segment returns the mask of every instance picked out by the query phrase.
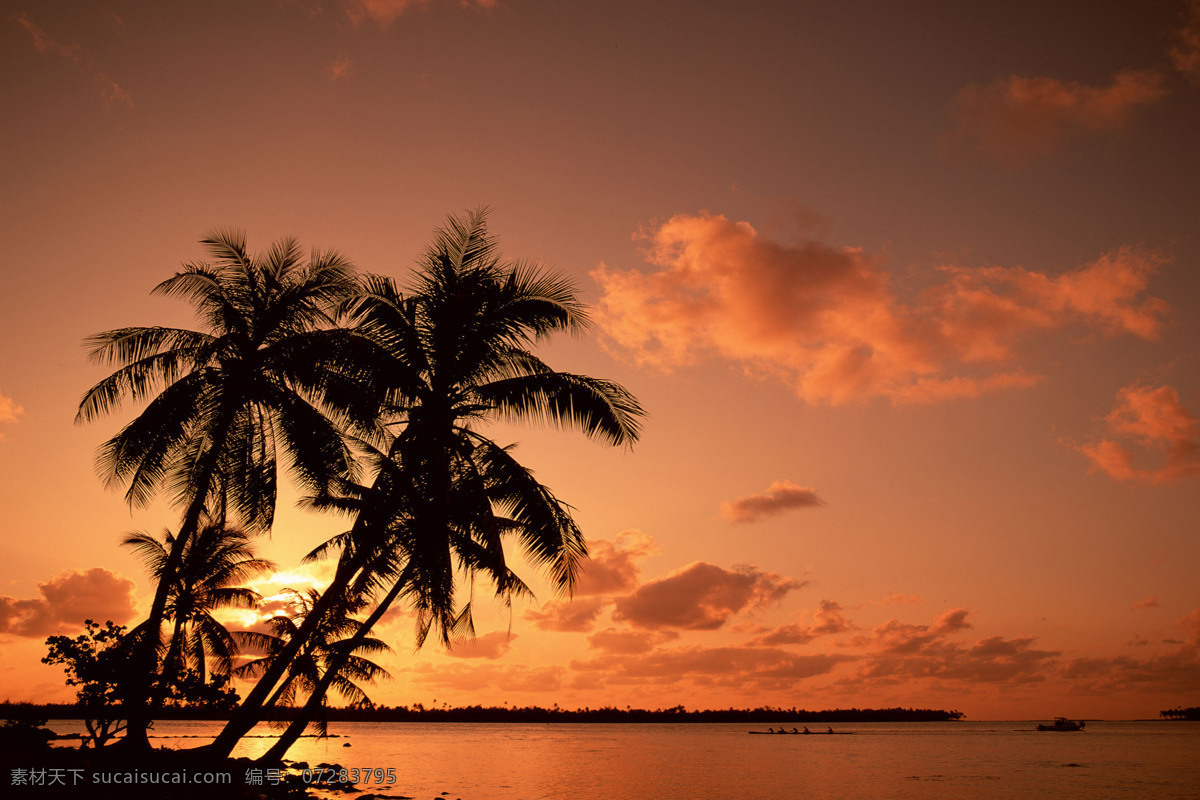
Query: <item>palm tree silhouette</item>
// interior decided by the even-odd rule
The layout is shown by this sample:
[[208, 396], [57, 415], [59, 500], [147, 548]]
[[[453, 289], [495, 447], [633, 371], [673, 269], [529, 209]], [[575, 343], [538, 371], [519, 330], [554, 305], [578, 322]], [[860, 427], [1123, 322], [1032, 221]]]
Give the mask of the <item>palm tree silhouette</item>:
[[[382, 640], [366, 637], [360, 639], [344, 660], [340, 657], [348, 644], [347, 639], [358, 632], [362, 623], [348, 617], [337, 619], [328, 619], [320, 631], [309, 639], [306, 647], [287, 664], [287, 676], [264, 706], [269, 709], [280, 703], [292, 706], [299, 695], [309, 696], [327, 673], [331, 676], [328, 684], [352, 705], [368, 705], [372, 702], [359, 684], [391, 675], [362, 655], [390, 652], [390, 648]], [[265, 654], [234, 669], [234, 674], [241, 678], [253, 678], [262, 674], [286, 648], [287, 643], [300, 634], [299, 622], [309, 615], [319, 600], [320, 594], [313, 588], [303, 593], [287, 588], [292, 597], [287, 612], [264, 621], [268, 632], [252, 631], [237, 631], [233, 634], [242, 644]], [[336, 666], [333, 672], [327, 671], [331, 665]]]
[[[497, 597], [506, 602], [529, 589], [506, 565], [504, 539], [515, 537], [529, 561], [546, 569], [557, 591], [570, 592], [586, 552], [584, 538], [566, 506], [513, 457], [511, 448], [501, 447], [478, 430], [481, 424], [496, 418], [542, 422], [575, 427], [610, 444], [629, 446], [638, 438], [642, 407], [624, 388], [610, 381], [551, 370], [529, 348], [554, 332], [585, 330], [588, 318], [570, 283], [529, 263], [502, 261], [487, 228], [484, 210], [464, 218], [450, 217], [424, 256], [416, 284], [407, 296], [388, 278], [368, 277], [363, 293], [349, 302], [345, 309], [356, 330], [387, 354], [383, 376], [392, 391], [380, 413], [381, 435], [363, 447], [374, 462], [377, 476], [371, 488], [349, 485], [316, 503], [357, 510], [354, 528], [330, 544], [342, 548], [335, 580], [325, 595], [360, 604], [384, 592], [356, 637], [364, 637], [395, 600], [404, 598], [416, 613], [418, 645], [433, 631], [446, 643], [473, 635], [471, 602], [457, 603], [459, 591], [481, 576], [490, 581]], [[303, 713], [263, 759], [276, 760], [305, 728]], [[313, 712], [324, 687], [319, 684], [304, 711]], [[328, 613], [339, 613], [333, 600]]]
[[[306, 262], [295, 240], [282, 240], [260, 257], [250, 255], [242, 232], [219, 230], [201, 240], [213, 263], [191, 263], [155, 288], [154, 293], [185, 298], [194, 305], [204, 330], [132, 326], [90, 336], [90, 360], [119, 368], [83, 395], [76, 422], [89, 421], [117, 409], [124, 400], [147, 403], [142, 413], [99, 449], [98, 462], [108, 485], [127, 485], [126, 498], [132, 506], [145, 506], [163, 486], [184, 509], [178, 532], [169, 546], [145, 629], [159, 632], [183, 554], [206, 513], [221, 519], [232, 509], [245, 527], [260, 531], [271, 525], [276, 495], [277, 449], [287, 451], [293, 471], [303, 483], [320, 491], [333, 480], [353, 475], [354, 461], [329, 413], [344, 422], [371, 403], [352, 366], [362, 361], [350, 353], [358, 339], [332, 329], [331, 307], [351, 296], [356, 287], [350, 264], [339, 253], [314, 251]], [[131, 691], [126, 745], [146, 749], [148, 684], [157, 670], [155, 641], [139, 648], [136, 660], [141, 681]]]
[[[187, 672], [194, 674], [202, 686], [206, 681], [209, 662], [216, 674], [230, 675], [239, 650], [236, 639], [211, 613], [215, 610], [225, 608], [254, 608], [261, 599], [259, 593], [241, 585], [276, 568], [273, 562], [254, 557], [248, 534], [237, 528], [209, 521], [182, 548], [180, 565], [168, 590], [163, 618], [171, 623], [172, 630], [164, 663], [163, 686], [169, 686]], [[153, 577], [162, 582], [175, 538], [168, 530], [162, 541], [144, 532], [131, 533], [121, 542], [137, 553]]]

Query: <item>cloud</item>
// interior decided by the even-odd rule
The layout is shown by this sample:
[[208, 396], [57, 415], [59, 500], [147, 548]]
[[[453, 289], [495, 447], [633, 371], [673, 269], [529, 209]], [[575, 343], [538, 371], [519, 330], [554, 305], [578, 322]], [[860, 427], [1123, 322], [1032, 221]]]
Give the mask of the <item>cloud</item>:
[[672, 631], [637, 631], [608, 628], [587, 637], [588, 644], [593, 649], [613, 654], [632, 655], [647, 653], [665, 642], [679, 639], [679, 633]]
[[[341, 5], [348, 18], [356, 25], [368, 21], [374, 22], [381, 27], [387, 26], [411, 9], [428, 6], [431, 0], [340, 0]], [[499, 0], [460, 0], [460, 5], [469, 8], [491, 9], [499, 6]]]
[[1087, 138], [1110, 137], [1120, 131], [1142, 110], [1157, 103], [1167, 96], [1164, 71], [1157, 69], [1130, 69], [1118, 72], [1109, 86], [1096, 87], [1045, 77], [1012, 75], [985, 85], [972, 84], [959, 91], [951, 104], [955, 127], [949, 135], [950, 142], [969, 147], [1006, 166], [1021, 167], [1061, 151], [1067, 145]]
[[1184, 21], [1180, 28], [1175, 32], [1174, 41], [1168, 51], [1168, 55], [1174, 68], [1193, 82], [1200, 83], [1200, 0], [1191, 0], [1184, 13]]
[[493, 663], [468, 664], [464, 663], [439, 664], [435, 665], [423, 663], [408, 672], [412, 683], [453, 690], [462, 690], [476, 694], [491, 689], [504, 693], [523, 692], [556, 692], [562, 688], [566, 668], [559, 666], [534, 667]]
[[55, 55], [68, 61], [92, 79], [106, 108], [110, 108], [115, 104], [123, 105], [128, 108], [134, 108], [134, 102], [129, 94], [103, 72], [99, 71], [89, 53], [78, 43], [65, 44], [57, 41], [48, 35], [24, 12], [18, 12], [12, 17], [30, 36], [35, 49], [40, 53]]
[[638, 530], [632, 529], [619, 533], [615, 540], [598, 539], [588, 542], [589, 557], [583, 565], [581, 577], [575, 589], [575, 595], [579, 597], [623, 594], [633, 591], [638, 584], [640, 570], [636, 562], [659, 551], [652, 538]]
[[594, 671], [603, 672], [605, 683], [643, 685], [647, 684], [670, 685], [686, 681], [694, 684], [760, 690], [791, 688], [805, 679], [829, 673], [837, 664], [852, 659], [848, 656], [830, 654], [801, 656], [781, 649], [741, 646], [702, 647], [689, 646], [666, 650], [573, 660], [568, 664], [572, 670], [583, 672]]
[[837, 602], [823, 600], [813, 615], [813, 623], [807, 626], [794, 623], [777, 628], [753, 640], [754, 644], [773, 646], [796, 644], [806, 644], [821, 636], [843, 633], [852, 629], [853, 625], [844, 618], [841, 607]]
[[751, 522], [780, 514], [787, 510], [824, 505], [824, 501], [819, 498], [814, 489], [799, 486], [788, 481], [772, 481], [766, 493], [746, 495], [721, 504], [721, 516], [731, 522]]
[[752, 567], [739, 567], [732, 571], [704, 562], [694, 562], [664, 578], [644, 584], [631, 595], [615, 599], [614, 619], [628, 622], [638, 628], [651, 629], [670, 628], [700, 630], [712, 630], [720, 627], [734, 615], [744, 610], [759, 608], [780, 599], [804, 583], [771, 573], [763, 573]]
[[64, 572], [47, 582], [37, 584], [41, 597], [22, 600], [0, 595], [0, 632], [21, 636], [39, 637], [54, 633], [65, 627], [82, 627], [85, 618], [100, 621], [111, 620], [119, 624], [127, 623], [134, 615], [136, 608], [135, 585], [133, 581], [121, 575], [99, 567], [95, 567], [85, 571], [75, 570]]
[[1131, 605], [1131, 609], [1135, 610], [1159, 607], [1160, 604], [1158, 596], [1151, 595], [1144, 600], [1136, 602]]
[[496, 659], [506, 654], [510, 648], [512, 641], [519, 637], [514, 634], [496, 631], [472, 638], [454, 642], [453, 646], [446, 650], [447, 654], [457, 658], [470, 658]]
[[1185, 477], [1200, 475], [1200, 420], [1185, 407], [1176, 388], [1166, 385], [1156, 387], [1133, 383], [1117, 391], [1115, 407], [1105, 418], [1107, 430], [1111, 435], [1135, 441], [1157, 458], [1160, 466], [1151, 468], [1135, 467], [1135, 454], [1124, 444], [1110, 437], [1075, 447], [1091, 461], [1093, 467], [1117, 480], [1159, 484], [1171, 483]]
[[532, 621], [539, 630], [561, 632], [586, 632], [592, 629], [598, 616], [608, 601], [603, 598], [578, 598], [568, 601], [550, 601], [537, 610], [527, 610], [524, 615], [525, 619]]
[[[20, 417], [25, 413], [25, 409], [19, 405], [12, 399], [0, 392], [0, 423], [17, 423]], [[0, 441], [4, 441], [4, 435], [0, 432]]]
[[1190, 642], [1195, 645], [1200, 645], [1200, 607], [1193, 610], [1177, 621], [1177, 626], [1185, 635]]
[[1169, 692], [1184, 695], [1193, 695], [1200, 691], [1200, 649], [1192, 644], [1180, 646], [1169, 652], [1141, 659], [1126, 656], [1114, 657], [1086, 657], [1072, 659], [1063, 666], [1062, 677], [1070, 681], [1076, 694], [1094, 694], [1109, 695], [1133, 691], [1145, 691], [1148, 687], [1158, 692]]
[[924, 597], [920, 595], [909, 595], [897, 592], [892, 592], [882, 601], [882, 605], [886, 606], [891, 605], [917, 605], [925, 603]]
[[908, 624], [892, 619], [874, 628], [869, 636], [859, 637], [856, 644], [869, 644], [882, 652], [892, 654], [916, 653], [928, 645], [959, 631], [970, 629], [972, 625], [967, 620], [968, 610], [959, 608], [945, 612], [937, 617], [931, 625], [916, 625]]
[[323, 70], [324, 74], [334, 81], [349, 79], [354, 74], [355, 70], [354, 64], [348, 55], [343, 54], [339, 54], [336, 58], [329, 62]]
[[1166, 259], [1129, 248], [1115, 250], [1080, 268], [1055, 276], [1019, 268], [946, 266], [938, 272], [946, 279], [902, 303], [877, 259], [854, 247], [834, 247], [809, 239], [786, 245], [763, 237], [748, 223], [704, 213], [675, 215], [649, 234], [645, 257], [651, 271], [617, 270], [602, 264], [591, 273], [603, 291], [598, 316], [606, 347], [630, 353], [638, 363], [668, 370], [714, 355], [742, 366], [749, 372], [786, 381], [808, 403], [836, 405], [882, 397], [897, 403], [932, 402], [1033, 385], [1039, 378], [1021, 369], [996, 366], [1016, 356], [1015, 344], [1032, 334], [1083, 323], [1109, 334], [1126, 333], [1145, 338], [1156, 338], [1168, 305], [1160, 299], [1141, 297], [1150, 277]]

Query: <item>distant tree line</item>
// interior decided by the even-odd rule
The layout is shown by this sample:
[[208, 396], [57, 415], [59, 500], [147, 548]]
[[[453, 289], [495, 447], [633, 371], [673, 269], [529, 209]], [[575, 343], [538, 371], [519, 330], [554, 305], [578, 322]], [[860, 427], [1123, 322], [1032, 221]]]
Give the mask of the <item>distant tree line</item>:
[[[662, 723], [666, 722], [711, 723], [736, 723], [930, 722], [962, 719], [965, 715], [959, 711], [908, 708], [811, 710], [773, 707], [690, 710], [681, 705], [665, 709], [618, 708], [610, 706], [598, 708], [564, 709], [557, 707], [488, 707], [477, 705], [462, 707], [427, 707], [417, 703], [413, 706], [335, 707], [325, 709], [326, 721], [550, 723]], [[75, 704], [6, 703], [0, 704], [0, 718], [16, 720], [35, 719], [78, 719], [84, 710]], [[163, 720], [224, 720], [229, 718], [229, 711], [215, 708], [168, 707], [156, 711], [155, 718]], [[293, 707], [274, 707], [266, 718], [273, 720], [292, 720], [302, 716], [302, 709]]]
[[1160, 716], [1166, 719], [1183, 720], [1200, 720], [1200, 707], [1193, 707], [1185, 708], [1178, 706], [1172, 709], [1160, 711]]

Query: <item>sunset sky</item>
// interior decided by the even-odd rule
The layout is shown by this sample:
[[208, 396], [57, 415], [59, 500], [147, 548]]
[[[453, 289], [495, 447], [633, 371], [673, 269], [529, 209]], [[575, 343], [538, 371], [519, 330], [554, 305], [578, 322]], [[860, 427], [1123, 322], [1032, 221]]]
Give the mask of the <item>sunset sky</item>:
[[[575, 509], [594, 556], [571, 603], [533, 579], [538, 600], [480, 612], [478, 641], [447, 653], [433, 643], [414, 654], [411, 618], [397, 613], [380, 630], [396, 651], [382, 662], [395, 676], [369, 693], [384, 704], [880, 707], [898, 705], [962, 709], [970, 718], [1153, 717], [1171, 705], [1200, 705], [1200, 97], [1200, 2], [1140, 2], [551, 2], [547, 0], [110, 0], [44, 3], [1, 1], [0, 12], [0, 611], [0, 699], [68, 701], [61, 669], [40, 664], [47, 634], [80, 632], [84, 617], [134, 624], [146, 615], [153, 588], [121, 537], [178, 526], [180, 512], [163, 503], [135, 513], [96, 477], [94, 452], [137, 408], [84, 427], [72, 423], [82, 393], [107, 373], [85, 360], [84, 337], [116, 326], [194, 324], [187, 304], [148, 292], [202, 252], [197, 240], [219, 225], [245, 229], [254, 250], [293, 235], [306, 247], [339, 248], [361, 269], [407, 279], [416, 257], [445, 215], [485, 206], [507, 257], [536, 259], [569, 275], [593, 310], [593, 330], [540, 351], [554, 367], [620, 380], [651, 413], [633, 451], [612, 450], [570, 431], [498, 426], [491, 431]], [[346, 523], [295, 509], [291, 490], [259, 552], [281, 569], [264, 594], [318, 583], [329, 567], [300, 567], [300, 557]]]

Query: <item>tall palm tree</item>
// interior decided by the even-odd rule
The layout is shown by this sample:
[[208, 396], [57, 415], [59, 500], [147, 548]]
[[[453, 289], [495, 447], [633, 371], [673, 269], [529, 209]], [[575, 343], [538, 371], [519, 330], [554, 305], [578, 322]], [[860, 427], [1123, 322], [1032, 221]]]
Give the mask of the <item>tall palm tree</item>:
[[[254, 608], [261, 599], [259, 593], [241, 585], [276, 568], [272, 561], [255, 558], [247, 532], [234, 527], [209, 521], [182, 548], [181, 560], [168, 594], [163, 618], [171, 623], [172, 631], [164, 664], [163, 685], [167, 686], [190, 670], [202, 686], [207, 679], [208, 663], [213, 663], [213, 672], [229, 676], [239, 649], [235, 637], [212, 615], [213, 611], [224, 608]], [[122, 543], [135, 551], [155, 579], [162, 581], [175, 537], [168, 531], [162, 540], [143, 532], [128, 534]]]
[[[374, 485], [324, 502], [357, 509], [355, 525], [338, 543], [343, 548], [335, 578], [337, 594], [351, 598], [382, 597], [359, 633], [364, 636], [395, 600], [404, 598], [416, 613], [419, 643], [432, 631], [445, 642], [473, 634], [470, 600], [460, 604], [459, 589], [472, 587], [476, 576], [487, 578], [502, 601], [529, 590], [505, 563], [504, 539], [515, 536], [529, 560], [546, 568], [557, 591], [570, 592], [586, 552], [583, 536], [565, 506], [504, 448], [479, 431], [482, 425], [497, 418], [570, 425], [610, 444], [628, 446], [637, 440], [643, 409], [625, 389], [610, 381], [553, 370], [530, 351], [536, 343], [558, 331], [581, 332], [589, 321], [570, 283], [529, 263], [501, 261], [482, 210], [465, 218], [451, 217], [424, 256], [415, 286], [406, 296], [389, 278], [368, 278], [363, 293], [348, 303], [345, 310], [359, 332], [389, 356], [385, 376], [392, 391], [379, 416], [385, 435], [374, 452], [377, 471]], [[279, 757], [304, 727], [303, 715], [266, 757]]]
[[[107, 484], [127, 486], [126, 497], [131, 506], [145, 506], [161, 488], [167, 487], [184, 513], [157, 586], [146, 627], [152, 633], [160, 630], [169, 593], [184, 554], [205, 513], [222, 519], [231, 510], [248, 529], [265, 530], [272, 521], [276, 494], [277, 450], [283, 449], [300, 481], [320, 491], [332, 481], [352, 475], [354, 463], [335, 422], [353, 419], [366, 397], [352, 352], [359, 339], [332, 328], [331, 307], [352, 295], [357, 285], [350, 265], [339, 253], [314, 251], [306, 262], [295, 240], [282, 240], [261, 256], [250, 255], [242, 232], [218, 230], [201, 241], [212, 261], [185, 264], [175, 276], [158, 285], [153, 293], [186, 298], [196, 307], [202, 330], [140, 326], [111, 330], [89, 337], [91, 361], [119, 368], [84, 394], [76, 421], [89, 421], [117, 409], [124, 400], [147, 404], [139, 415], [99, 449], [98, 462]], [[156, 648], [151, 641], [137, 653], [141, 685], [133, 687], [126, 744], [145, 749], [147, 685], [156, 671]]]

